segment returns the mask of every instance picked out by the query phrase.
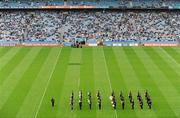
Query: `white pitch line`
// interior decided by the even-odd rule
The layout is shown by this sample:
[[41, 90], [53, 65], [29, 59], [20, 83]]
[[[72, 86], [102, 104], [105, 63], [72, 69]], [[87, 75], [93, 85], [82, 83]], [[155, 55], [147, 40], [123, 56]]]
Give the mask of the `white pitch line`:
[[[103, 55], [105, 63], [106, 74], [107, 74], [109, 85], [112, 92], [112, 88], [109, 76], [107, 65], [104, 53], [104, 48], [103, 51]], [[116, 118], [118, 118], [117, 115], [117, 111], [115, 109], [115, 112]]]
[[62, 48], [61, 49], [58, 54], [56, 62], [52, 70], [49, 78], [47, 82], [46, 87], [45, 89], [42, 97], [37, 110], [35, 116], [35, 118], [37, 118], [37, 116], [39, 112], [40, 108], [42, 104], [42, 102], [43, 100], [48, 87], [48, 86], [53, 74], [58, 61], [59, 56], [61, 52]]

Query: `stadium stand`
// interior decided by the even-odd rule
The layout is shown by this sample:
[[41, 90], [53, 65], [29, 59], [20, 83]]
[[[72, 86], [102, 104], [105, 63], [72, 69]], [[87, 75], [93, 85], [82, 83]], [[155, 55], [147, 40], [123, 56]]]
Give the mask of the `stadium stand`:
[[42, 11], [36, 10], [38, 11], [0, 11], [0, 41], [11, 42], [18, 42], [49, 43], [53, 43], [74, 42], [78, 40], [85, 40], [94, 43], [93, 38], [97, 41], [103, 41], [105, 44], [110, 45], [115, 44], [121, 42], [134, 42], [139, 44], [150, 43], [162, 43], [177, 44], [180, 37], [180, 18], [179, 20], [180, 14], [176, 12], [158, 12], [128, 11], [124, 12], [114, 11], [106, 11], [102, 10], [96, 11]]
[[39, 6], [47, 6], [51, 5], [56, 6], [60, 5], [60, 6], [64, 5], [64, 4], [63, 0], [27, 0], [29, 1], [25, 0], [0, 0], [0, 8], [35, 8]]
[[81, 5], [90, 6], [96, 6], [96, 8], [175, 8], [179, 9], [180, 7], [180, 1], [178, 0], [170, 0], [172, 1], [166, 0], [28, 0], [30, 1], [24, 0], [0, 0], [0, 8], [36, 8], [40, 6], [83, 6]]

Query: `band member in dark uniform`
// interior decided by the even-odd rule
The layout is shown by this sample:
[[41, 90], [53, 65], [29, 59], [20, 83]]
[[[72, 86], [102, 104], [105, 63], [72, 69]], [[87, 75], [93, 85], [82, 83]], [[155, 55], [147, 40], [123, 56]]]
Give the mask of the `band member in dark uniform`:
[[90, 99], [88, 99], [88, 102], [90, 110], [91, 110], [92, 104], [92, 100]]
[[147, 89], [145, 93], [145, 98], [148, 106], [149, 108], [150, 110], [151, 108], [152, 102], [150, 96], [147, 91]]
[[55, 100], [52, 96], [51, 101], [52, 107], [56, 106], [55, 105]]
[[[133, 97], [131, 91], [130, 91], [128, 95], [131, 106], [132, 109], [134, 109], [134, 102]], [[139, 93], [138, 96], [139, 98]]]
[[79, 102], [80, 111], [82, 108], [82, 99], [80, 97]]
[[101, 109], [101, 98], [99, 98], [98, 101], [98, 107], [100, 111]]
[[97, 98], [100, 97], [100, 94], [99, 89], [96, 95]]
[[79, 91], [79, 105], [81, 111], [82, 108], [82, 91]]
[[74, 98], [74, 94], [72, 90], [71, 96], [72, 100]]
[[151, 109], [151, 105], [152, 105], [151, 99], [150, 98], [147, 102], [149, 109]]
[[132, 98], [131, 102], [131, 106], [133, 110], [134, 108], [134, 100]]
[[91, 110], [92, 105], [92, 101], [91, 92], [88, 92], [88, 101], [89, 107]]
[[139, 91], [138, 92], [137, 98], [139, 101], [140, 96], [141, 98]]
[[120, 93], [120, 98], [123, 111], [125, 107], [125, 101], [124, 97], [122, 93], [122, 90]]
[[131, 90], [128, 95], [130, 102], [131, 104], [132, 99], [132, 95]]
[[101, 109], [101, 96], [99, 90], [98, 91], [96, 95], [98, 103], [98, 107], [100, 111]]
[[70, 98], [70, 102], [71, 110], [73, 110], [74, 98], [74, 94], [73, 91]]
[[88, 92], [88, 97], [91, 97], [91, 92]]
[[113, 108], [116, 109], [116, 101], [114, 93], [114, 92], [113, 90], [110, 97], [111, 103]]
[[116, 100], [114, 95], [113, 100], [113, 108], [116, 109]]
[[124, 99], [122, 102], [121, 100], [122, 108], [124, 111], [125, 104]]
[[138, 90], [137, 100], [138, 98], [139, 104], [141, 109], [143, 109], [143, 100]]
[[112, 97], [111, 95], [112, 99], [111, 102], [114, 109], [116, 109], [116, 104], [117, 106], [116, 101], [116, 99], [114, 94], [114, 90], [112, 93]]
[[141, 100], [139, 101], [141, 109], [143, 109], [143, 101]]
[[73, 110], [73, 100], [71, 98], [70, 102], [71, 110]]
[[145, 94], [145, 98], [149, 97], [148, 96], [148, 93], [146, 89]]

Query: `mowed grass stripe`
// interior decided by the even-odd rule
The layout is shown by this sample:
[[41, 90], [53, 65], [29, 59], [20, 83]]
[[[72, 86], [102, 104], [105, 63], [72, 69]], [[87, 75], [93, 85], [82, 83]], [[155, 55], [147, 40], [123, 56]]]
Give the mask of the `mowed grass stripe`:
[[5, 52], [5, 56], [4, 54], [0, 59], [0, 63], [1, 61], [0, 66], [0, 73], [3, 68], [4, 70], [4, 66], [6, 66], [9, 62], [16, 54], [17, 52], [18, 54], [18, 51], [22, 48], [17, 48], [15, 49], [13, 51], [13, 49], [9, 51], [6, 53]]
[[39, 72], [39, 71], [44, 63], [50, 51], [48, 48], [42, 48], [40, 52], [34, 60], [30, 67], [28, 69], [23, 75], [19, 81], [18, 85], [16, 87], [11, 94], [6, 102], [3, 107], [0, 111], [0, 113], [5, 114], [6, 114], [6, 117], [12, 117], [16, 116], [16, 114], [20, 108], [23, 102], [23, 101], [27, 94], [33, 82], [36, 78]]
[[[138, 80], [142, 87], [142, 91], [141, 89], [140, 92], [143, 98], [144, 102], [144, 109], [142, 111], [135, 111], [138, 112], [140, 115], [140, 112], [142, 112], [141, 115], [141, 117], [161, 117], [157, 115], [161, 115], [154, 109], [154, 104], [156, 105], [157, 103], [153, 101], [153, 108], [150, 110], [148, 109], [144, 95], [145, 91], [145, 90], [149, 90], [148, 91], [153, 99], [154, 95], [155, 94], [159, 94], [157, 86], [152, 82], [154, 81], [152, 81], [147, 69], [146, 69], [141, 60], [141, 59], [144, 55], [142, 54], [138, 57], [136, 53], [134, 52], [138, 49], [137, 48], [133, 48], [129, 47], [128, 48], [124, 48], [124, 52], [126, 53], [127, 58], [133, 69], [138, 79]], [[139, 107], [139, 103], [138, 102], [136, 106]], [[137, 92], [136, 94], [136, 102], [137, 100]]]
[[[47, 84], [49, 77], [52, 72], [53, 69], [56, 64], [57, 55], [59, 54], [59, 47], [48, 47], [53, 49], [49, 49], [50, 51], [47, 58], [43, 63], [44, 63], [39, 72], [36, 78], [32, 84], [32, 85], [29, 89], [29, 91], [26, 96], [16, 116], [18, 118], [30, 118], [34, 117], [34, 113], [35, 114], [40, 103], [41, 97], [42, 99], [42, 94], [44, 90], [44, 88]], [[47, 48], [46, 46], [45, 48]]]
[[[171, 47], [162, 47], [163, 50], [173, 58], [176, 62], [177, 63], [180, 65], [180, 54], [175, 50]], [[179, 49], [180, 51], [180, 48]]]
[[136, 117], [136, 116], [135, 112], [132, 112], [130, 114], [128, 109], [127, 111], [127, 107], [124, 111], [123, 109], [122, 111], [121, 104], [119, 96], [119, 92], [122, 91], [124, 96], [127, 102], [127, 98], [126, 96], [128, 92], [128, 90], [126, 84], [122, 75], [122, 71], [121, 68], [120, 68], [117, 60], [118, 60], [115, 55], [113, 50], [112, 47], [104, 47], [104, 53], [108, 70], [109, 76], [110, 76], [110, 80], [112, 85], [112, 89], [115, 91], [117, 103], [117, 110], [121, 109], [117, 113], [118, 117], [133, 117], [131, 116]]
[[118, 64], [119, 67], [122, 75], [122, 79], [124, 80], [124, 84], [125, 84], [127, 90], [124, 92], [123, 90], [124, 96], [126, 99], [126, 104], [128, 109], [131, 109], [131, 107], [129, 103], [128, 93], [131, 91], [133, 95], [134, 100], [138, 90], [141, 90], [139, 91], [143, 90], [143, 89], [140, 84], [137, 77], [136, 76], [131, 64], [129, 63], [128, 58], [126, 54], [123, 50], [123, 48], [116, 47], [114, 48], [113, 49], [114, 53], [116, 57]]
[[[125, 54], [124, 48], [112, 47], [89, 47], [81, 49], [77, 49], [64, 47], [61, 49], [64, 54], [60, 54], [59, 59], [57, 56], [61, 48], [59, 47], [49, 47], [50, 51], [46, 59], [44, 59], [41, 69], [38, 70], [38, 73], [34, 79], [26, 79], [22, 78], [26, 72], [32, 65], [41, 51], [41, 47], [19, 47], [10, 49], [5, 55], [0, 58], [4, 63], [0, 63], [0, 71], [8, 64], [11, 59], [17, 55], [22, 49], [30, 48], [21, 60], [11, 72], [7, 75], [2, 83], [0, 83], [0, 117], [7, 118], [5, 117], [31, 118], [35, 117], [35, 113], [38, 113], [37, 117], [43, 118], [48, 117], [68, 117], [72, 118], [81, 117], [88, 117], [87, 114], [91, 117], [105, 118], [112, 118], [117, 117], [111, 105], [109, 98], [111, 92], [111, 88], [115, 90], [118, 108], [116, 111], [119, 117], [180, 117], [179, 108], [180, 110], [180, 102], [179, 104], [180, 95], [178, 91], [178, 84], [174, 85], [171, 83], [173, 77], [169, 78], [164, 73], [169, 71], [169, 77], [175, 75], [170, 71], [174, 71], [178, 77], [179, 76], [178, 70], [178, 66], [174, 61], [178, 61], [179, 55], [173, 56], [175, 51], [178, 55], [179, 51], [178, 48], [171, 48], [173, 53], [169, 54], [164, 48], [145, 48], [139, 47], [135, 48], [129, 47], [124, 47], [128, 50]], [[136, 102], [135, 105], [135, 111], [130, 110], [130, 106], [126, 106], [125, 111], [121, 110], [121, 106], [119, 98], [119, 91], [123, 88], [123, 93], [126, 99], [126, 105], [128, 104], [127, 95], [130, 89], [137, 92], [136, 85], [144, 97], [144, 90], [147, 86], [151, 95], [153, 103], [153, 110], [148, 110], [144, 99], [145, 109], [141, 110], [138, 107]], [[95, 96], [96, 90], [100, 90], [102, 97], [102, 110], [98, 110], [97, 103]], [[90, 89], [93, 93], [93, 109], [90, 112], [87, 101], [87, 93]], [[74, 90], [75, 96], [75, 107], [73, 111], [70, 110], [69, 103], [69, 98], [72, 90]], [[81, 88], [83, 92], [83, 110], [79, 111], [78, 100], [78, 92]], [[47, 88], [47, 82], [49, 84], [41, 105], [39, 112], [36, 112], [44, 92], [44, 88]], [[52, 109], [50, 100], [52, 96], [55, 96], [55, 107]], [[164, 66], [165, 62], [167, 64], [165, 68], [170, 70], [162, 70], [159, 66]], [[159, 65], [153, 61], [158, 61], [163, 60]], [[49, 83], [48, 80], [51, 72], [53, 73]], [[179, 78], [173, 80], [173, 81], [179, 83]], [[125, 83], [119, 83], [120, 79]], [[136, 94], [133, 94], [136, 101]], [[55, 60], [58, 59], [57, 66]], [[116, 76], [121, 74], [121, 78]], [[7, 114], [5, 111], [8, 107]], [[17, 102], [13, 103], [18, 98]], [[109, 64], [116, 64], [112, 66]], [[80, 74], [80, 67], [82, 72]], [[19, 90], [24, 88], [26, 90]], [[54, 68], [55, 66], [55, 71], [53, 72]], [[111, 72], [115, 70], [117, 72]], [[13, 115], [8, 115], [12, 113]], [[79, 76], [83, 77], [78, 78]], [[120, 74], [116, 73], [120, 72]]]
[[[148, 54], [151, 56], [151, 60], [152, 58], [154, 62], [163, 73], [166, 77], [171, 83], [174, 87], [179, 93], [180, 95], [180, 76], [178, 72], [175, 72], [177, 71], [173, 68], [175, 67], [171, 67], [172, 65], [171, 66], [168, 62], [167, 64], [167, 58], [168, 60], [167, 56], [165, 59], [164, 55], [162, 58], [161, 56], [163, 52], [159, 52], [159, 49], [157, 48], [149, 48], [151, 49], [147, 49]], [[178, 65], [173, 64], [173, 66], [178, 66]], [[178, 68], [180, 67], [176, 67]]]
[[6, 54], [7, 54], [10, 49], [13, 49], [10, 47], [2, 47], [4, 48], [0, 48], [0, 58], [4, 56]]
[[[125, 113], [127, 114], [132, 114], [134, 116], [135, 115], [136, 117], [140, 117], [144, 116], [142, 114], [143, 110], [142, 112], [137, 105], [139, 103], [136, 100], [136, 94], [138, 90], [141, 90], [141, 87], [138, 81], [138, 79], [134, 73], [134, 71], [128, 61], [128, 57], [127, 59], [125, 52], [124, 54], [123, 48], [115, 47], [113, 49], [112, 47], [116, 60], [117, 58], [118, 65], [120, 69], [120, 71], [122, 75], [122, 79], [124, 80], [124, 84], [125, 84], [127, 90], [126, 91], [122, 91], [125, 98], [125, 107], [126, 111]], [[131, 110], [131, 105], [129, 101], [128, 94], [131, 90], [133, 97], [135, 101], [135, 109], [133, 110]], [[133, 117], [131, 115], [127, 116], [129, 117]]]
[[9, 62], [16, 54], [21, 48], [11, 48], [7, 53], [6, 51], [6, 55], [5, 53], [0, 59], [0, 63], [1, 61], [0, 66], [0, 72], [6, 64], [9, 63]]
[[[45, 95], [50, 82], [55, 69], [58, 61], [58, 59], [60, 55], [62, 48], [59, 52], [55, 61], [55, 64], [54, 64], [48, 79], [46, 83], [45, 87], [43, 91], [42, 98], [41, 96], [40, 102], [38, 106], [37, 110], [35, 114], [35, 118], [36, 118], [39, 112], [39, 108], [40, 109]], [[53, 106], [54, 108], [54, 105]]]
[[[144, 54], [145, 58], [146, 59], [142, 59], [143, 64], [147, 66], [144, 67], [148, 70], [149, 75], [150, 73], [151, 78], [159, 89], [162, 94], [164, 97], [164, 102], [162, 97], [161, 99], [161, 94], [159, 93], [155, 94], [152, 96], [154, 101], [156, 100], [158, 103], [155, 107], [153, 103], [153, 108], [159, 110], [161, 117], [177, 117], [177, 107], [175, 104], [177, 97], [176, 95], [177, 93], [173, 86], [172, 85], [164, 74], [156, 64], [155, 61], [160, 61], [155, 59], [155, 60], [150, 56], [153, 56], [149, 53], [155, 54], [152, 52], [151, 53], [151, 49], [147, 47], [148, 48], [143, 48], [143, 50], [140, 48], [139, 50]], [[162, 113], [167, 113], [166, 115]], [[155, 97], [153, 96], [157, 96]], [[171, 113], [172, 112], [174, 113]]]
[[[58, 56], [58, 61], [55, 68], [54, 72], [50, 81], [45, 95], [42, 102], [41, 106], [37, 115], [37, 118], [47, 118], [51, 117], [52, 118], [56, 117], [56, 115], [59, 109], [58, 107], [59, 103], [60, 96], [62, 91], [62, 89], [64, 82], [65, 76], [67, 69], [67, 65], [68, 63], [71, 50], [71, 48], [69, 48], [63, 47], [61, 51], [59, 58]], [[54, 97], [55, 99], [55, 106], [53, 109], [51, 106], [51, 101], [50, 103], [51, 97]]]
[[[73, 74], [71, 76], [73, 75], [75, 70], [72, 70], [76, 68], [77, 69], [76, 72], [78, 73], [74, 74], [77, 76], [73, 76], [76, 78], [74, 78], [76, 82], [74, 82], [73, 88], [72, 88], [70, 89], [74, 91], [74, 110], [73, 109], [74, 115], [72, 114], [70, 114], [74, 116], [72, 117], [76, 117], [77, 116], [77, 112], [75, 111], [79, 111], [79, 105], [78, 103], [79, 99], [78, 94], [79, 96], [80, 82], [81, 81], [80, 78], [81, 80], [80, 75], [80, 70], [82, 63], [83, 65], [82, 60], [82, 49], [72, 49], [71, 54], [71, 56], [69, 60], [68, 66], [71, 71]], [[70, 97], [70, 95], [67, 96]], [[75, 88], [75, 90], [73, 89], [74, 88]]]
[[10, 59], [12, 60], [8, 60], [10, 61], [0, 70], [0, 84], [1, 86], [3, 82], [9, 74], [10, 73], [14, 70], [19, 63], [23, 60], [25, 56], [30, 50], [30, 48], [22, 48], [16, 53], [17, 54]]
[[[10, 73], [4, 81], [2, 85], [0, 87], [0, 95], [1, 93], [0, 102], [0, 110], [2, 110], [2, 108], [15, 88], [18, 83], [20, 79], [27, 70], [31, 64], [36, 55], [39, 51], [37, 50], [30, 49], [32, 50], [29, 52], [25, 55], [24, 55], [25, 57], [18, 65], [13, 71], [13, 72]], [[1, 111], [0, 113], [3, 117], [4, 114], [4, 118], [6, 116], [8, 112], [7, 113], [1, 114]], [[18, 97], [18, 94], [17, 95]]]
[[[139, 73], [140, 77], [142, 75], [144, 75], [145, 79], [141, 81], [147, 86], [147, 88], [151, 96], [152, 100], [152, 107], [158, 117], [176, 117], [174, 113], [172, 107], [171, 109], [171, 104], [169, 104], [168, 99], [166, 95], [167, 94], [161, 86], [162, 86], [161, 83], [162, 82], [161, 78], [162, 78], [160, 74], [156, 72], [160, 70], [158, 69], [157, 69], [155, 64], [153, 62], [143, 50], [144, 49], [138, 48], [136, 49], [134, 49], [137, 60], [139, 60], [139, 68], [140, 66], [141, 70], [136, 72]], [[167, 114], [164, 114], [165, 113]]]
[[[175, 65], [179, 66], [180, 69], [180, 64], [178, 63], [179, 59], [176, 60], [176, 58], [180, 58], [180, 55], [178, 55], [178, 53], [175, 51], [173, 53], [175, 52], [176, 54], [173, 54], [176, 55], [176, 58], [174, 58], [175, 56], [172, 56], [172, 54], [167, 52], [167, 51], [165, 50], [164, 47], [158, 47], [159, 50], [157, 50], [157, 52], [161, 52], [162, 51], [162, 53], [159, 54], [162, 58], [165, 58], [163, 56], [165, 56], [170, 59], [167, 62], [171, 62], [171, 63], [174, 63]], [[169, 49], [173, 49], [170, 46]], [[161, 55], [161, 54], [163, 54]], [[177, 54], [177, 55], [176, 54]], [[165, 61], [166, 61], [166, 60]]]
[[137, 117], [156, 117], [156, 115], [152, 109], [151, 111], [147, 109], [147, 105], [145, 103], [143, 111], [140, 108], [139, 103], [136, 96], [138, 91], [143, 94], [146, 89], [146, 87], [143, 82], [142, 84], [140, 79], [145, 79], [143, 78], [145, 77], [141, 78], [137, 75], [136, 71], [138, 71], [138, 69], [133, 67], [139, 66], [137, 65], [139, 64], [132, 61], [134, 59], [134, 55], [131, 55], [132, 52], [130, 51], [124, 51], [127, 50], [126, 47], [122, 47], [124, 48], [113, 48], [117, 59], [118, 59], [119, 66], [121, 69], [122, 74], [126, 85], [128, 89], [128, 92], [131, 91], [134, 99], [135, 101], [135, 109], [133, 110], [131, 110], [131, 105], [129, 101], [128, 94], [129, 93], [125, 93], [126, 100], [126, 104], [127, 108], [125, 108], [129, 110], [129, 113], [134, 112], [135, 112]]
[[126, 94], [125, 94], [127, 98], [128, 93], [131, 91], [133, 95], [134, 93], [136, 96], [137, 91], [142, 89], [143, 91], [143, 89], [140, 84], [139, 82], [139, 78], [136, 75], [132, 66], [129, 62], [127, 55], [124, 51], [123, 49], [125, 48], [114, 47], [116, 48], [113, 48], [113, 50], [117, 60], [119, 68], [120, 68], [123, 78], [124, 81], [127, 89], [126, 93], [127, 92]]
[[159, 48], [155, 51], [158, 53], [160, 57], [164, 59], [164, 61], [168, 64], [171, 69], [173, 69], [176, 74], [180, 77], [180, 73], [179, 72], [180, 68], [180, 64], [178, 63], [177, 62], [174, 58], [170, 56], [167, 52], [160, 47], [157, 47]]
[[[167, 62], [167, 58], [162, 58], [165, 56], [161, 57], [162, 54], [157, 52], [160, 50], [157, 48], [152, 48], [148, 50], [151, 50], [149, 51], [148, 51], [151, 56], [152, 59], [158, 58], [161, 59], [161, 62], [154, 61], [158, 67], [164, 75], [165, 77], [163, 78], [167, 80], [166, 81], [169, 83], [168, 87], [169, 85], [168, 92], [169, 90], [169, 95], [172, 95], [176, 97], [170, 98], [173, 100], [170, 100], [171, 104], [172, 107], [177, 116], [180, 116], [179, 112], [178, 111], [180, 108], [180, 103], [178, 102], [177, 102], [180, 98], [180, 86], [179, 88], [180, 83], [180, 79], [179, 79], [180, 77], [178, 71], [177, 73], [175, 69], [173, 69], [174, 67], [168, 63]], [[173, 65], [176, 66], [180, 66], [176, 64], [177, 65]], [[153, 53], [154, 55], [151, 54]]]
[[[73, 49], [75, 48], [71, 49], [70, 56], [67, 65], [67, 71], [65, 73], [65, 78], [63, 86], [61, 91], [60, 96], [58, 107], [59, 110], [58, 111], [56, 114], [56, 117], [63, 117], [76, 118], [77, 111], [79, 111], [78, 107], [78, 94], [79, 88], [78, 84], [80, 77], [80, 67], [82, 63], [81, 62], [81, 49]], [[74, 94], [74, 106], [73, 110], [71, 110], [70, 105], [70, 96], [73, 90]]]
[[[120, 68], [119, 68], [117, 59], [111, 47], [104, 47], [103, 50], [104, 50], [104, 54], [108, 70], [110, 80], [112, 85], [112, 89], [114, 90], [117, 95], [117, 99], [119, 103], [119, 92], [121, 91], [125, 93], [128, 92], [127, 88], [122, 75]], [[119, 104], [118, 105], [119, 107]]]
[[[95, 98], [96, 98], [95, 96], [96, 94], [94, 86], [94, 78], [93, 74], [94, 76], [93, 67], [93, 49], [88, 47], [84, 48], [83, 47], [82, 54], [81, 62], [80, 75], [80, 83], [79, 90], [82, 90], [83, 94], [83, 100], [82, 111], [79, 110], [77, 113], [77, 117], [82, 118], [87, 117], [92, 118], [96, 117], [96, 108], [95, 104], [96, 106]], [[90, 91], [92, 95], [92, 108], [90, 111], [88, 103], [87, 99], [88, 101], [88, 97], [87, 93]]]
[[109, 97], [111, 93], [112, 92], [110, 83], [109, 82], [109, 77], [107, 73], [107, 69], [105, 68], [107, 68], [105, 59], [104, 54], [103, 47], [97, 47], [99, 48], [94, 47], [93, 52], [93, 56], [94, 60], [93, 58], [94, 68], [94, 73], [95, 85], [96, 89], [100, 91], [102, 99], [102, 109], [100, 110], [95, 111], [97, 112], [97, 117], [100, 118], [115, 118], [116, 116], [115, 112], [112, 108], [109, 98]]

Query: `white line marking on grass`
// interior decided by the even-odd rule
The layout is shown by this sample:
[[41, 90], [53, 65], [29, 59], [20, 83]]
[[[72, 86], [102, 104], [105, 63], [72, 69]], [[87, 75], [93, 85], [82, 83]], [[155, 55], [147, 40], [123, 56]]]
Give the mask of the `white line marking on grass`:
[[[107, 74], [109, 85], [112, 93], [112, 88], [109, 76], [107, 65], [105, 56], [104, 52], [104, 48], [103, 50], [103, 55], [105, 63], [106, 74]], [[115, 109], [115, 113], [116, 117], [117, 118], [117, 111]]]
[[44, 98], [46, 92], [50, 81], [54, 72], [56, 66], [58, 61], [58, 59], [60, 55], [62, 48], [61, 49], [58, 54], [56, 62], [52, 70], [49, 78], [47, 82], [46, 87], [45, 89], [42, 97], [37, 110], [35, 116], [35, 118], [37, 118], [37, 116], [39, 112], [40, 108], [42, 104], [42, 102]]

